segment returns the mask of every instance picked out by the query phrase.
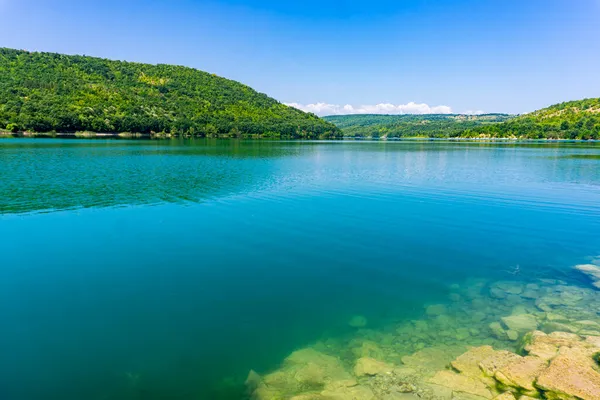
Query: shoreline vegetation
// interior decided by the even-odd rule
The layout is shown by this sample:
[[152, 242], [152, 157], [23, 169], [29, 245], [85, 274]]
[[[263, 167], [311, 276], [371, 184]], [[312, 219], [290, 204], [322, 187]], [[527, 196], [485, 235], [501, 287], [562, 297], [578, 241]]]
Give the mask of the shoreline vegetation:
[[[173, 135], [169, 133], [136, 133], [124, 132], [120, 133], [98, 132], [14, 132], [0, 131], [0, 139], [17, 138], [44, 139], [60, 138], [61, 139], [129, 139], [152, 140], [198, 139], [246, 140], [320, 140], [318, 139], [297, 139], [289, 137], [271, 137], [259, 135], [220, 136], [208, 137], [202, 137], [187, 135]], [[577, 139], [555, 138], [541, 138], [537, 139], [520, 137], [495, 137], [486, 135], [475, 137], [429, 137], [423, 136], [401, 137], [355, 137], [347, 136], [325, 139], [329, 141], [383, 142], [419, 141], [424, 142], [450, 141], [463, 142], [536, 142], [541, 143], [546, 142], [550, 143], [563, 142], [600, 142], [600, 139]]]
[[335, 124], [341, 129], [346, 137], [369, 138], [403, 138], [408, 137], [489, 139], [490, 138], [525, 139], [574, 140], [600, 140], [600, 97], [557, 104], [525, 115], [491, 114], [472, 115], [450, 114], [406, 115], [346, 115], [325, 117], [324, 119]]
[[147, 138], [154, 139], [178, 137], [304, 140], [373, 139], [382, 140], [412, 139], [595, 140], [600, 140], [600, 97], [557, 104], [525, 115], [493, 114], [469, 115], [458, 114], [396, 115], [341, 115], [322, 118], [285, 105], [240, 83], [188, 67], [160, 64], [154, 65], [51, 53], [40, 53], [0, 48], [0, 75], [9, 78], [0, 80], [0, 137], [127, 138]]
[[162, 132], [158, 133], [153, 133], [109, 132], [92, 132], [88, 131], [78, 132], [14, 132], [0, 131], [0, 138], [55, 138], [78, 139], [154, 139], [178, 139], [182, 138], [187, 139], [201, 138], [224, 139], [262, 139], [267, 140], [294, 139], [291, 137], [284, 137], [280, 136], [274, 137], [266, 135], [254, 134], [225, 135], [209, 136], [175, 135], [171, 133], [166, 133]]

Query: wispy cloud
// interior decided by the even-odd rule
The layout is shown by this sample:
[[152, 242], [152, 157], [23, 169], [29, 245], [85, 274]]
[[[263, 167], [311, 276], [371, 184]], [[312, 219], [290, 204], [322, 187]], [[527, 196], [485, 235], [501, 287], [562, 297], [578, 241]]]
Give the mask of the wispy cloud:
[[356, 114], [452, 114], [452, 108], [444, 105], [434, 106], [430, 106], [424, 103], [420, 103], [410, 102], [411, 103], [395, 105], [388, 103], [384, 103], [373, 105], [363, 105], [359, 106], [331, 104], [325, 103], [304, 104], [294, 103], [286, 103], [286, 105], [297, 108], [303, 111], [314, 113], [320, 116], [333, 115]]

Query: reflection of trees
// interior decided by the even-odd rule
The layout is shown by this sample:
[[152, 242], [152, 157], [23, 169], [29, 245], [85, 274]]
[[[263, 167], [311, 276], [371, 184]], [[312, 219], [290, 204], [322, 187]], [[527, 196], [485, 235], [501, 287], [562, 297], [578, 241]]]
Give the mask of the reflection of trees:
[[0, 160], [3, 166], [3, 178], [0, 182], [0, 213], [20, 213], [47, 210], [58, 210], [83, 207], [99, 207], [185, 201], [201, 201], [210, 197], [227, 195], [261, 186], [268, 182], [273, 172], [270, 163], [253, 161], [297, 155], [300, 151], [300, 144], [278, 142], [205, 140], [140, 142], [124, 141], [30, 141], [8, 140], [0, 143]]

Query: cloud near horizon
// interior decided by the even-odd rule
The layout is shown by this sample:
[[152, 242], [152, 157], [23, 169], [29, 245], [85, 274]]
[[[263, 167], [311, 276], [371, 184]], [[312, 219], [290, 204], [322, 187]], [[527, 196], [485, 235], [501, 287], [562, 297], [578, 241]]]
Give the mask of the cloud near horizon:
[[430, 106], [424, 103], [408, 102], [410, 103], [397, 105], [386, 103], [382, 103], [374, 105], [362, 105], [356, 107], [348, 104], [343, 106], [335, 104], [321, 103], [307, 104], [307, 105], [296, 103], [284, 103], [287, 105], [301, 110], [306, 112], [310, 112], [320, 116], [354, 114], [452, 114], [453, 112], [451, 107], [443, 105], [435, 106]]

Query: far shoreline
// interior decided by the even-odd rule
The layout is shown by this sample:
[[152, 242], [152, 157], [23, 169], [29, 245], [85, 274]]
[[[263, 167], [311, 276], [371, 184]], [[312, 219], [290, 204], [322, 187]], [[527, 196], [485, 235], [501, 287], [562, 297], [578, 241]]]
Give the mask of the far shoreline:
[[550, 143], [596, 143], [600, 141], [595, 139], [560, 139], [544, 138], [536, 139], [512, 137], [479, 137], [475, 138], [469, 137], [425, 137], [421, 136], [411, 137], [395, 137], [391, 138], [383, 137], [348, 137], [325, 139], [304, 139], [263, 137], [259, 135], [250, 136], [234, 137], [224, 135], [213, 137], [189, 136], [173, 135], [169, 133], [108, 133], [86, 132], [48, 132], [44, 133], [32, 132], [12, 132], [0, 131], [0, 139], [17, 139], [21, 138], [28, 139], [115, 139], [138, 140], [164, 140], [187, 139], [255, 140], [264, 141], [314, 141], [333, 142], [337, 141], [356, 142], [395, 142], [406, 141], [429, 142], [449, 141], [464, 142], [527, 142]]

